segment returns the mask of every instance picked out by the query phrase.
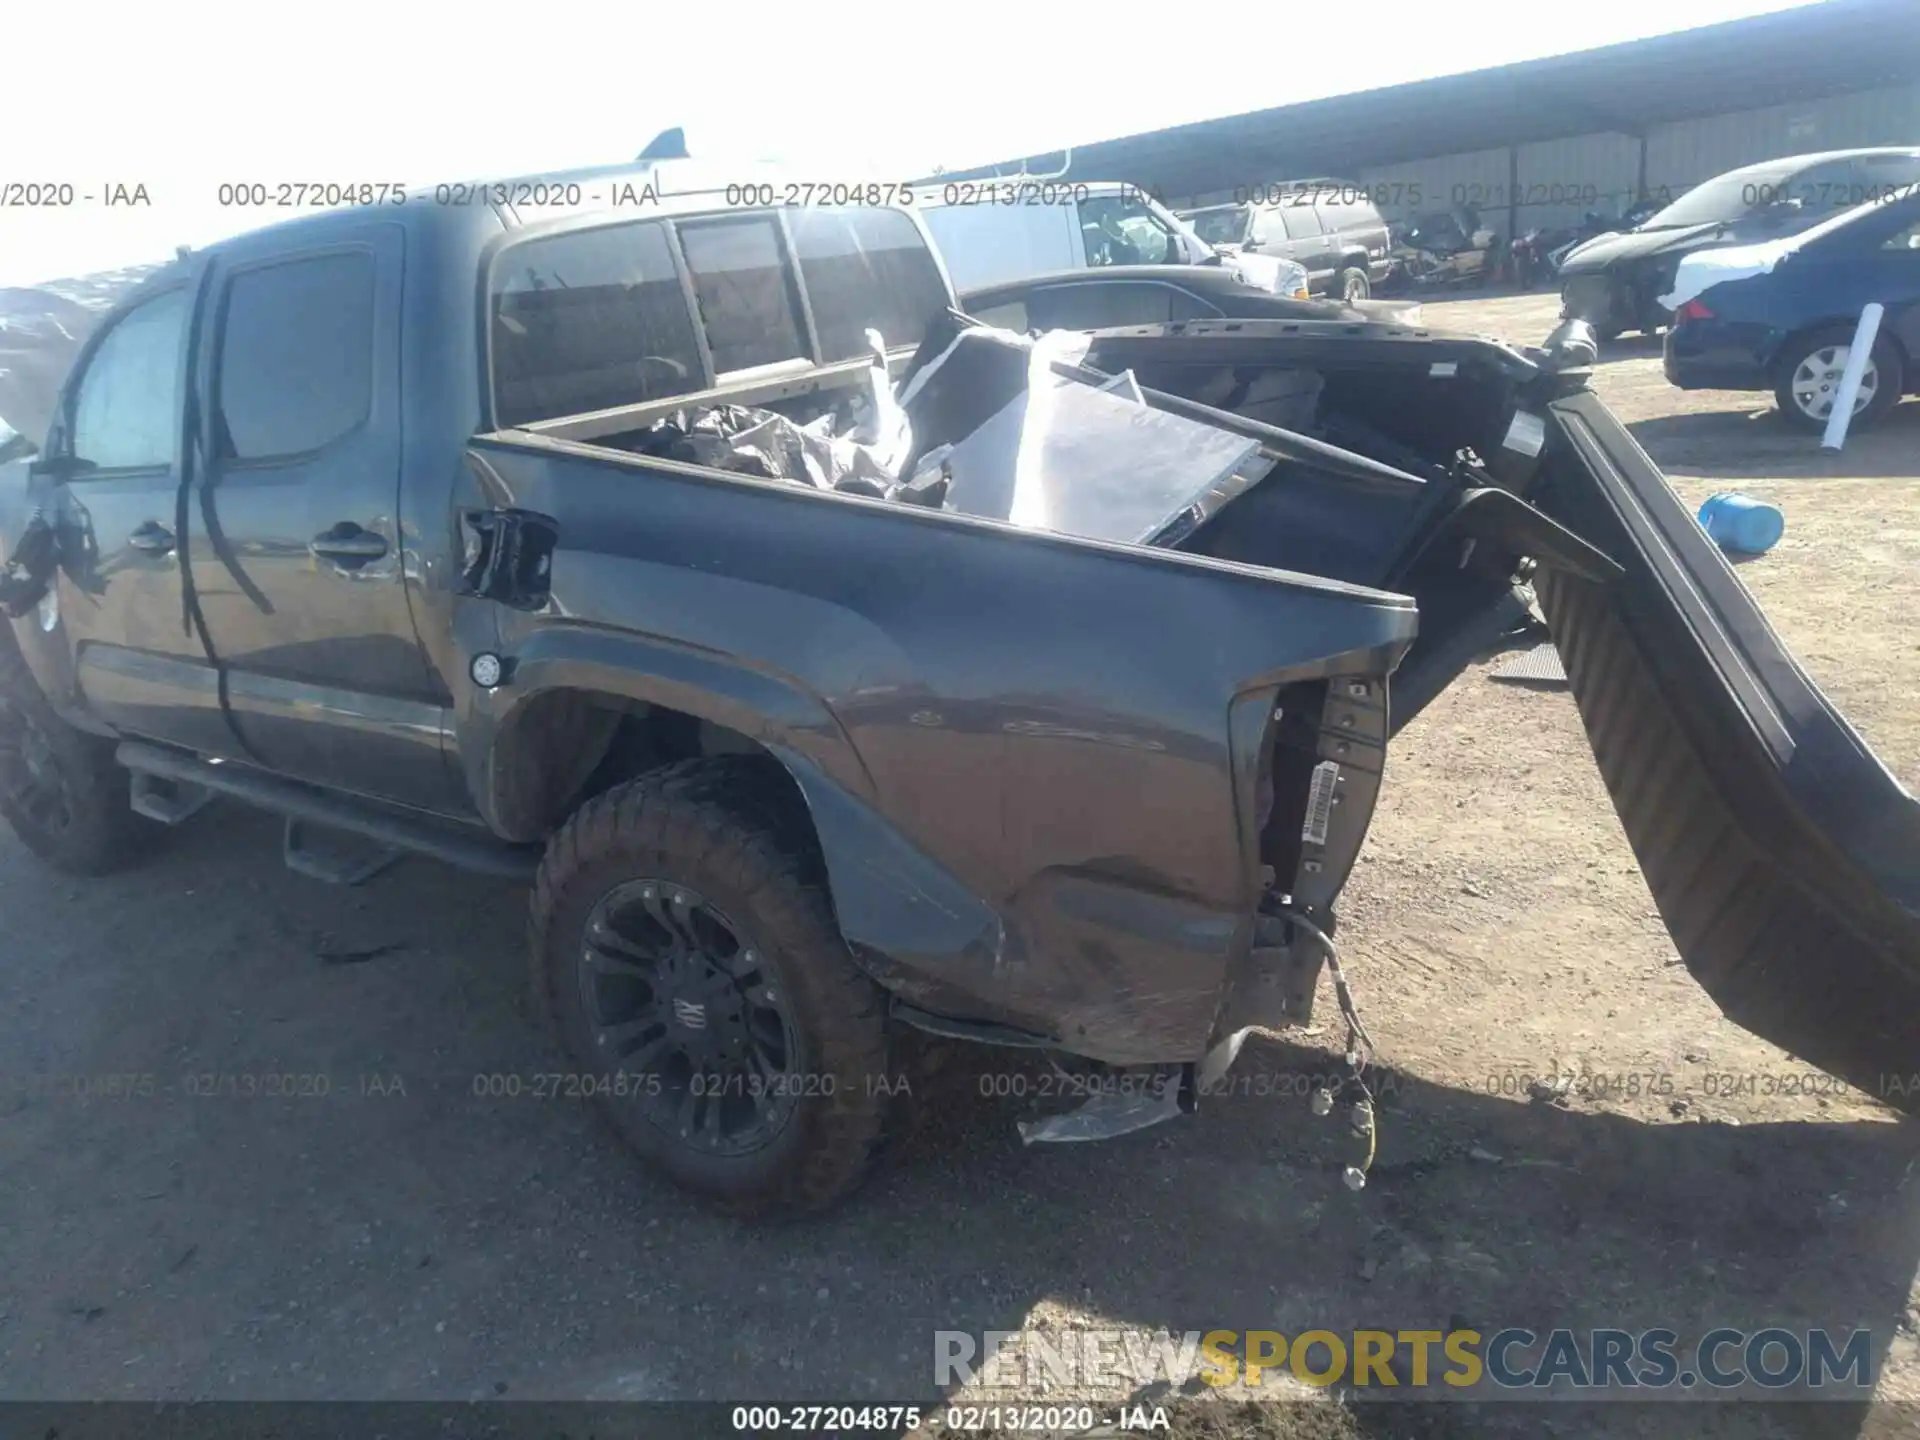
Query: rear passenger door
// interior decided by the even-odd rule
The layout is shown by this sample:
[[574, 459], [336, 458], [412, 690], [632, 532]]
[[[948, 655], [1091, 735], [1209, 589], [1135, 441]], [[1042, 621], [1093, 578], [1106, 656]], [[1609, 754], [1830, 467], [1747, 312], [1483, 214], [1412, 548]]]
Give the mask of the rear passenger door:
[[1334, 226], [1338, 233], [1342, 248], [1347, 253], [1364, 252], [1369, 278], [1376, 281], [1384, 277], [1389, 246], [1386, 224], [1373, 204], [1364, 197], [1343, 201], [1337, 208]]
[[[1885, 292], [1892, 297], [1888, 309], [1888, 321], [1907, 355], [1914, 358], [1910, 363], [1920, 367], [1920, 218], [1914, 218], [1882, 245], [1880, 259], [1890, 281]], [[1920, 389], [1920, 374], [1909, 372], [1904, 380], [1909, 390]]]
[[303, 248], [270, 231], [223, 249], [213, 280], [213, 305], [200, 364], [201, 392], [209, 398], [201, 441], [208, 458], [195, 493], [189, 573], [241, 737], [256, 760], [286, 775], [417, 806], [445, 809], [454, 795], [441, 750], [450, 700], [437, 686], [416, 639], [404, 583], [415, 549], [398, 513], [402, 431], [400, 357], [403, 230], [395, 223], [327, 230], [325, 240]]
[[1883, 326], [1897, 341], [1908, 358], [1903, 387], [1908, 392], [1920, 388], [1920, 288], [1920, 197], [1888, 207], [1887, 214], [1859, 222], [1856, 228], [1865, 232], [1864, 243], [1841, 261], [1842, 283], [1856, 288], [1850, 316], [1871, 299], [1885, 306]]

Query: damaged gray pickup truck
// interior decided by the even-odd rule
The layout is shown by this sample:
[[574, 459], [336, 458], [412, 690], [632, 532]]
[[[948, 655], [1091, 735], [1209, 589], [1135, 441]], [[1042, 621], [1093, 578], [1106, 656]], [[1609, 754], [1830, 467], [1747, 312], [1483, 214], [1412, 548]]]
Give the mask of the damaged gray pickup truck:
[[891, 1073], [907, 1030], [1041, 1049], [1089, 1081], [1083, 1109], [1036, 1122], [1029, 1138], [1091, 1138], [1189, 1107], [1251, 1029], [1304, 1021], [1323, 967], [1353, 1021], [1334, 946], [1335, 908], [1387, 779], [1393, 735], [1520, 615], [1519, 584], [1536, 590], [1622, 822], [1685, 963], [1736, 1022], [1864, 1086], [1920, 1065], [1920, 817], [1912, 800], [1805, 675], [1649, 459], [1587, 388], [1591, 333], [1572, 321], [1537, 351], [1337, 316], [1175, 323], [1032, 341], [956, 315], [942, 265], [907, 210], [732, 210], [705, 203], [528, 214], [509, 202], [324, 214], [182, 256], [130, 295], [81, 347], [37, 453], [0, 471], [9, 630], [0, 631], [0, 806], [25, 844], [56, 866], [99, 873], [216, 796], [283, 813], [290, 864], [347, 883], [410, 850], [532, 883], [531, 940], [538, 1001], [623, 1136], [679, 1182], [734, 1210], [819, 1209], [855, 1187], [890, 1130]]

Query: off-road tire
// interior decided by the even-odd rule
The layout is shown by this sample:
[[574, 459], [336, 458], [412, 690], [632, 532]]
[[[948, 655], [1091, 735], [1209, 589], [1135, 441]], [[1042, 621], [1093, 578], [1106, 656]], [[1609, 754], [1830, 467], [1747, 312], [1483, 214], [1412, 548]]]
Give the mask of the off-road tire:
[[758, 1151], [721, 1157], [690, 1146], [651, 1119], [639, 1105], [599, 1090], [595, 1097], [606, 1119], [633, 1150], [680, 1185], [728, 1213], [756, 1215], [816, 1212], [836, 1204], [859, 1186], [897, 1130], [897, 1099], [884, 992], [857, 968], [835, 922], [822, 863], [802, 803], [775, 762], [758, 757], [726, 756], [678, 763], [589, 799], [552, 837], [535, 881], [529, 922], [535, 1003], [582, 1072], [608, 1076], [618, 1067], [596, 1051], [578, 977], [585, 927], [599, 899], [635, 878], [662, 878], [707, 896], [747, 931], [788, 1001], [798, 1052], [788, 1071], [800, 1081], [799, 1098], [780, 1131]]
[[[1774, 392], [1779, 415], [1784, 422], [1807, 433], [1824, 433], [1828, 420], [1808, 415], [1794, 400], [1792, 385], [1795, 372], [1807, 357], [1830, 346], [1850, 347], [1855, 332], [1852, 326], [1835, 326], [1817, 330], [1791, 340], [1781, 350], [1774, 371]], [[1906, 382], [1899, 351], [1883, 332], [1877, 335], [1871, 354], [1876, 370], [1877, 390], [1870, 402], [1850, 419], [1849, 434], [1867, 429], [1899, 402]]]
[[[114, 742], [77, 729], [56, 714], [26, 663], [11, 628], [0, 622], [0, 811], [24, 846], [54, 869], [78, 876], [98, 876], [123, 867], [142, 856], [162, 827], [131, 810], [131, 774], [114, 761]], [[43, 766], [55, 769], [63, 793], [60, 818], [44, 804], [35, 804], [23, 787], [28, 783], [27, 746]]]

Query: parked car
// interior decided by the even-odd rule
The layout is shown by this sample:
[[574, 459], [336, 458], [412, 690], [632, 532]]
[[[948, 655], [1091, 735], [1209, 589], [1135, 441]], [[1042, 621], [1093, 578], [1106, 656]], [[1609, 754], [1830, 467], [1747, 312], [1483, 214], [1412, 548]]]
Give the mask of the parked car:
[[1884, 147], [1799, 155], [1742, 167], [1697, 185], [1633, 229], [1602, 234], [1578, 246], [1561, 260], [1563, 315], [1587, 319], [1603, 341], [1635, 329], [1651, 335], [1669, 322], [1669, 314], [1657, 297], [1669, 292], [1682, 256], [1704, 248], [1772, 239], [1797, 233], [1856, 205], [1895, 193], [1920, 180], [1920, 148]]
[[[1513, 622], [1516, 575], [1531, 572], [1609, 786], [1682, 957], [1733, 1016], [1797, 1055], [1865, 1083], [1920, 1054], [1920, 926], [1911, 891], [1917, 807], [1787, 655], [1733, 572], [1586, 380], [1595, 347], [1576, 321], [1538, 350], [1344, 320], [1282, 319], [1097, 333], [1073, 366], [965, 317], [911, 212], [739, 209], [714, 197], [550, 215], [500, 203], [329, 212], [226, 241], [168, 264], [88, 337], [35, 458], [1, 468], [0, 810], [31, 851], [68, 872], [104, 872], [217, 796], [285, 814], [288, 862], [346, 884], [410, 849], [529, 884], [534, 1004], [553, 1020], [570, 1086], [673, 1179], [731, 1210], [819, 1209], [851, 1191], [895, 1129], [906, 1036], [916, 1031], [1049, 1053], [1084, 1103], [1031, 1137], [1092, 1139], [1189, 1110], [1255, 1026], [1305, 1024], [1398, 730]], [[1316, 392], [1314, 439], [1234, 412], [1273, 383]], [[371, 858], [317, 842], [341, 832], [379, 842]]]
[[1373, 319], [1408, 325], [1421, 323], [1418, 304], [1365, 300], [1351, 305], [1279, 295], [1244, 283], [1226, 269], [1209, 267], [1121, 267], [1099, 271], [1059, 272], [962, 292], [961, 309], [985, 323], [1020, 332], [1060, 329], [1084, 330], [1218, 318]]
[[1210, 206], [1178, 212], [1204, 240], [1231, 253], [1274, 255], [1296, 261], [1307, 269], [1311, 293], [1350, 300], [1367, 298], [1387, 273], [1389, 257], [1388, 227], [1364, 187], [1336, 182], [1291, 182], [1263, 189], [1264, 202]]
[[1701, 252], [1684, 260], [1678, 281], [1690, 295], [1678, 306], [1664, 345], [1666, 378], [1682, 389], [1773, 390], [1783, 419], [1804, 430], [1825, 430], [1860, 315], [1870, 301], [1886, 307], [1854, 404], [1852, 428], [1864, 428], [1891, 409], [1904, 393], [1920, 391], [1920, 188], [1893, 203], [1870, 202], [1780, 243]]
[[1278, 259], [1230, 261], [1143, 190], [1120, 182], [1009, 180], [947, 181], [918, 192], [920, 214], [941, 252], [957, 288], [966, 289], [1060, 271], [1143, 265], [1226, 267], [1279, 295], [1305, 291], [1305, 271]]

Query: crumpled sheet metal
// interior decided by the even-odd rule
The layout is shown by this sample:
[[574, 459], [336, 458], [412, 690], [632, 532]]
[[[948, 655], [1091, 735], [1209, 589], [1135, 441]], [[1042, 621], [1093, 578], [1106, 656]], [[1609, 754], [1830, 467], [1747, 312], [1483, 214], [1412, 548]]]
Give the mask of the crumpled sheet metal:
[[1148, 1074], [1136, 1072], [1126, 1077], [1132, 1083], [1115, 1088], [1100, 1087], [1082, 1104], [1071, 1111], [1034, 1120], [1019, 1120], [1016, 1125], [1024, 1144], [1098, 1141], [1130, 1133], [1181, 1115], [1179, 1070], [1170, 1067]]
[[952, 478], [947, 504], [957, 511], [1026, 528], [1141, 545], [1243, 467], [1266, 466], [1257, 441], [1143, 403], [1137, 380], [1125, 373], [1088, 379], [1060, 375], [1054, 366], [1081, 362], [1090, 342], [1086, 334], [1057, 330], [1032, 341], [1003, 330], [975, 327], [961, 330], [909, 379], [900, 398], [929, 457], [944, 446]]
[[1793, 235], [1750, 244], [1697, 251], [1682, 257], [1676, 270], [1673, 289], [1658, 298], [1658, 304], [1673, 311], [1719, 284], [1768, 273], [1783, 259], [1794, 252], [1805, 239], [1805, 235]]

